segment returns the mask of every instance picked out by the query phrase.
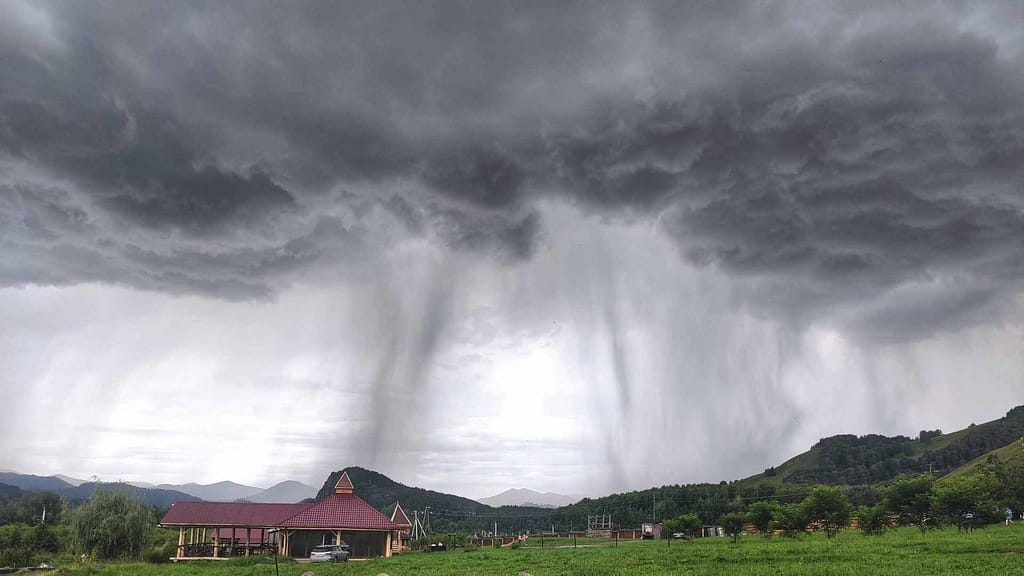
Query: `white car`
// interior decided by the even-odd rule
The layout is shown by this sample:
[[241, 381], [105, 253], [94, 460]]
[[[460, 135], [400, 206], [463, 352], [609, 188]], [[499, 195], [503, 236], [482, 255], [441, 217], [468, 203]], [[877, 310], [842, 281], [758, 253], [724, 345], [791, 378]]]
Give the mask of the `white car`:
[[310, 557], [310, 562], [344, 562], [348, 560], [350, 555], [349, 545], [344, 544], [339, 545], [321, 545], [315, 546], [311, 552]]

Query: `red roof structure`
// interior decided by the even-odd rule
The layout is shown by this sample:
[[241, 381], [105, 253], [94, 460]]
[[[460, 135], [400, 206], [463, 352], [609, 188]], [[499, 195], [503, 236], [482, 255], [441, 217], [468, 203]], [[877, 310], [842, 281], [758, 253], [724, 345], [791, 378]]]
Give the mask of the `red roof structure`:
[[301, 555], [307, 554], [310, 541], [317, 543], [339, 542], [344, 538], [349, 542], [353, 556], [369, 558], [380, 556], [390, 557], [394, 549], [392, 537], [400, 541], [400, 531], [410, 526], [397, 524], [354, 494], [354, 488], [347, 472], [343, 472], [335, 487], [335, 492], [318, 502], [291, 504], [237, 502], [176, 502], [161, 521], [160, 526], [179, 528], [179, 544], [175, 559], [224, 558], [242, 554], [263, 553], [273, 548], [288, 556], [302, 549]]
[[291, 528], [308, 528], [371, 530], [395, 530], [401, 528], [392, 521], [354, 494], [337, 492], [324, 499], [311, 505], [276, 525]]
[[282, 504], [235, 502], [176, 502], [159, 523], [164, 526], [207, 527], [255, 527], [342, 530], [395, 530], [405, 527], [395, 523], [354, 494], [354, 488], [347, 472], [343, 472], [335, 488], [335, 493], [316, 503]]
[[255, 527], [267, 527], [278, 526], [285, 520], [311, 506], [307, 503], [292, 504], [233, 502], [215, 502], [195, 501], [193, 502], [175, 502], [159, 524], [166, 526]]

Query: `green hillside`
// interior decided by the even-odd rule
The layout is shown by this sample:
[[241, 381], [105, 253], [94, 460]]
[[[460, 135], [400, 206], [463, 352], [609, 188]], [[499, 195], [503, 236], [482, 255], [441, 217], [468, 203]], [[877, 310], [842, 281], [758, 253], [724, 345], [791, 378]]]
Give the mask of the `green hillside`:
[[999, 461], [1007, 465], [1018, 466], [1024, 466], [1024, 443], [1020, 438], [1006, 446], [991, 451], [968, 462], [942, 477], [941, 481], [951, 480], [970, 476], [981, 473], [982, 468], [989, 460], [993, 456], [999, 459]]
[[890, 480], [901, 474], [917, 474], [931, 470], [938, 475], [945, 474], [993, 450], [1003, 447], [1024, 435], [1024, 406], [1017, 406], [1001, 418], [946, 434], [939, 431], [922, 431], [918, 438], [902, 436], [891, 437], [873, 434], [864, 436], [840, 435], [822, 439], [808, 451], [764, 472], [738, 481], [741, 487], [794, 484], [801, 485], [827, 484], [856, 485], [871, 485]]
[[555, 510], [547, 508], [508, 506], [497, 508], [485, 505], [467, 498], [401, 484], [380, 473], [359, 467], [351, 467], [330, 473], [316, 497], [317, 501], [331, 494], [342, 473], [346, 470], [354, 486], [355, 494], [374, 507], [390, 516], [396, 502], [400, 503], [411, 521], [415, 511], [419, 511], [421, 520], [433, 532], [468, 531], [488, 530], [496, 520], [500, 522], [502, 530], [540, 530], [548, 528]]
[[[706, 523], [713, 523], [724, 513], [745, 510], [749, 503], [765, 499], [785, 503], [802, 501], [814, 485], [851, 485], [848, 495], [854, 505], [875, 505], [879, 498], [877, 485], [893, 480], [900, 474], [916, 475], [931, 470], [938, 476], [979, 466], [992, 451], [1005, 461], [1011, 461], [1012, 443], [1024, 436], [1024, 406], [1017, 406], [1001, 418], [946, 434], [939, 430], [923, 431], [917, 437], [870, 435], [839, 435], [822, 439], [807, 451], [761, 473], [738, 481], [730, 482], [668, 486], [584, 500], [555, 510], [529, 507], [491, 507], [466, 498], [404, 485], [376, 472], [357, 467], [347, 469], [358, 496], [389, 514], [395, 502], [400, 502], [411, 518], [415, 509], [426, 522], [428, 508], [431, 527], [435, 532], [488, 530], [496, 520], [501, 530], [585, 530], [589, 514], [610, 514], [615, 525], [632, 528], [649, 521], [675, 517], [684, 513], [695, 513]], [[316, 497], [321, 499], [331, 493], [342, 472], [331, 473]]]

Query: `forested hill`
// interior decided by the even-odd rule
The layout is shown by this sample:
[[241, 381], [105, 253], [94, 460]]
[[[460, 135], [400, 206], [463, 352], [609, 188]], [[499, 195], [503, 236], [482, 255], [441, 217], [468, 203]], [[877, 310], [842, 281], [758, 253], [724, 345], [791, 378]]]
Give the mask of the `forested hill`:
[[867, 485], [887, 481], [902, 473], [911, 474], [932, 471], [940, 476], [988, 452], [1004, 446], [1024, 436], [1024, 406], [1018, 406], [999, 419], [944, 435], [941, 430], [923, 431], [915, 439], [902, 436], [890, 437], [872, 434], [863, 436], [839, 435], [821, 439], [807, 452], [796, 457], [777, 467], [741, 481], [743, 485], [771, 483], [800, 484]]
[[491, 507], [467, 498], [401, 484], [380, 473], [359, 467], [351, 467], [330, 473], [316, 497], [317, 501], [331, 494], [343, 471], [347, 471], [354, 487], [354, 493], [372, 506], [389, 516], [398, 501], [412, 521], [415, 511], [420, 511], [423, 520], [429, 507], [429, 521], [433, 531], [464, 530], [484, 530], [491, 526], [495, 520], [501, 520], [504, 529], [535, 530], [548, 525], [555, 511], [549, 508], [515, 506]]

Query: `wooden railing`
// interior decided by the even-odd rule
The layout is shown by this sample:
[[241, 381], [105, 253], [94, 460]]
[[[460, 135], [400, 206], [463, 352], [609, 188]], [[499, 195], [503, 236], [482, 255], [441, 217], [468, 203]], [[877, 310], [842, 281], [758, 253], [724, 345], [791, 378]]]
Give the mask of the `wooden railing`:
[[[217, 552], [216, 557], [222, 558], [243, 557], [247, 555], [264, 554], [273, 554], [277, 552], [277, 544], [253, 543], [248, 545], [244, 544], [221, 544], [216, 547]], [[178, 557], [189, 558], [214, 558], [215, 545], [211, 543], [194, 543], [179, 546], [181, 553]]]

